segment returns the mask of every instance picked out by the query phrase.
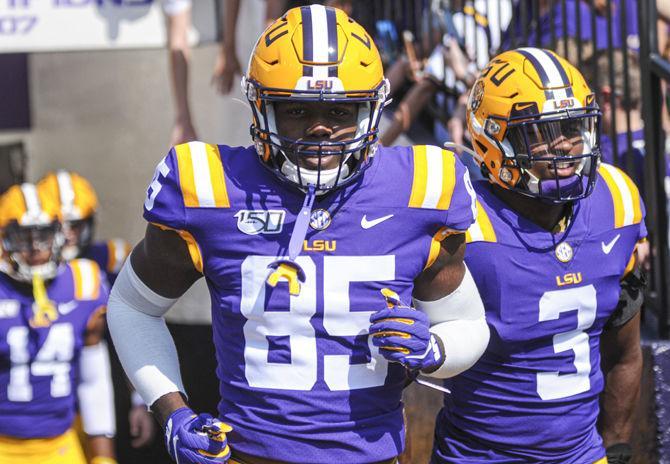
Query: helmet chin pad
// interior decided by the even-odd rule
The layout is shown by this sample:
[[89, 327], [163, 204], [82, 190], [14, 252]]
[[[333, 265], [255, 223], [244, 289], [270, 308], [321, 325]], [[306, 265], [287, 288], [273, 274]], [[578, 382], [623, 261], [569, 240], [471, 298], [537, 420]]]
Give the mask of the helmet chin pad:
[[576, 174], [568, 177], [555, 179], [548, 179], [540, 180], [538, 184], [538, 189], [539, 197], [548, 200], [552, 198], [556, 201], [560, 201], [563, 198], [581, 197], [586, 190], [587, 179], [583, 176], [577, 175]]

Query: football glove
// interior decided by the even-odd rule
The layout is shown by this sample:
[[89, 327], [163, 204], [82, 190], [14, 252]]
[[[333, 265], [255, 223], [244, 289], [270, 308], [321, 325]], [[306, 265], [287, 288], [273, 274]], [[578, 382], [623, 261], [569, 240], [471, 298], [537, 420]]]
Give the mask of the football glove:
[[196, 414], [189, 408], [183, 407], [174, 411], [168, 418], [165, 429], [166, 447], [172, 459], [179, 464], [222, 464], [227, 463], [231, 456], [230, 448], [227, 443], [226, 434], [233, 428], [208, 414]]
[[607, 463], [612, 464], [628, 464], [632, 459], [632, 447], [627, 443], [617, 443], [606, 448]]
[[429, 373], [439, 368], [443, 363], [445, 358], [443, 345], [440, 339], [429, 331], [430, 323], [426, 314], [402, 303], [396, 293], [384, 288], [382, 292], [386, 300], [387, 307], [372, 314], [370, 318], [371, 325], [369, 330], [374, 345], [380, 348], [380, 353], [390, 361], [401, 363], [411, 371], [422, 371]]

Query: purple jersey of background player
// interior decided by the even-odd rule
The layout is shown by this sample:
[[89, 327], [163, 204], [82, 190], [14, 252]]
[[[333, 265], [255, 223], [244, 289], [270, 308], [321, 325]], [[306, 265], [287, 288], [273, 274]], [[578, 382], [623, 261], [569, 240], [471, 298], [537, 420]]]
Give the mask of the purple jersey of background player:
[[[490, 184], [485, 181], [475, 182], [478, 200], [478, 220], [469, 230], [465, 258], [482, 296], [491, 330], [491, 340], [486, 352], [473, 368], [445, 383], [453, 394], [445, 397], [445, 406], [439, 415], [434, 463], [519, 463], [590, 464], [604, 457], [605, 451], [595, 425], [599, 411], [598, 399], [605, 383], [600, 368], [599, 338], [606, 323], [617, 306], [621, 279], [632, 255], [636, 242], [647, 233], [640, 225], [645, 210], [639, 199], [636, 208], [615, 213], [615, 200], [619, 206], [626, 203], [614, 198], [620, 194], [603, 180], [603, 170], [624, 175], [609, 165], [600, 168], [600, 177], [592, 195], [574, 204], [573, 220], [565, 232], [553, 235], [516, 213], [492, 193]], [[636, 192], [619, 198], [630, 198], [629, 205], [640, 197]]]
[[[228, 436], [234, 451], [291, 462], [329, 463], [338, 462], [372, 462], [397, 456], [405, 446], [401, 394], [407, 378], [403, 366], [388, 363], [368, 339], [369, 316], [384, 304], [380, 291], [384, 286], [394, 289], [404, 301], [410, 302], [414, 279], [422, 272], [435, 248], [434, 237], [442, 227], [465, 231], [474, 219], [474, 198], [466, 169], [453, 154], [435, 147], [415, 147], [422, 155], [415, 155], [412, 148], [380, 148], [370, 164], [357, 181], [316, 200], [303, 250], [297, 260], [307, 275], [299, 296], [290, 296], [285, 281], [273, 289], [266, 284], [269, 263], [285, 254], [295, 219], [305, 195], [260, 166], [254, 148], [215, 147], [196, 142], [174, 148], [159, 165], [146, 202], [144, 217], [150, 222], [178, 230], [196, 242], [211, 295], [213, 324], [221, 398], [219, 416], [234, 428]], [[210, 175], [223, 166], [228, 207], [193, 207], [194, 197], [205, 195], [202, 189], [196, 192], [188, 185], [202, 179], [197, 162], [208, 162]], [[427, 184], [422, 205], [427, 205], [437, 183], [450, 200], [447, 208], [408, 207]], [[413, 170], [428, 150], [442, 160], [444, 171]]]
[[[107, 303], [108, 290], [94, 262], [87, 260], [75, 260], [68, 264], [62, 265], [57, 276], [47, 286], [48, 297], [58, 309], [58, 319], [47, 328], [31, 328], [28, 322], [33, 313], [32, 305], [34, 300], [30, 289], [21, 291], [7, 275], [0, 273], [0, 435], [22, 438], [43, 438], [61, 435], [71, 427], [74, 418], [77, 386], [79, 374], [78, 362], [88, 323], [94, 313]], [[89, 275], [82, 281], [78, 275], [84, 272]]]
[[111, 239], [113, 240], [95, 242], [88, 247], [82, 257], [96, 262], [100, 268], [105, 273], [110, 286], [114, 283], [126, 259], [130, 252], [131, 248], [130, 244], [124, 240], [120, 239]]

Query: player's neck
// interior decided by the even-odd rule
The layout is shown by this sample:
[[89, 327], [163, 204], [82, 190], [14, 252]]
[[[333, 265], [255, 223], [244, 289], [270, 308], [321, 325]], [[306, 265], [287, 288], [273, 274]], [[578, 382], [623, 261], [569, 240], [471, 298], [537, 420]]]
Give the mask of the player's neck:
[[558, 204], [551, 204], [543, 202], [539, 199], [531, 198], [493, 184], [492, 187], [493, 193], [517, 213], [544, 229], [555, 233], [566, 228], [560, 225], [571, 216], [572, 208], [570, 203]]

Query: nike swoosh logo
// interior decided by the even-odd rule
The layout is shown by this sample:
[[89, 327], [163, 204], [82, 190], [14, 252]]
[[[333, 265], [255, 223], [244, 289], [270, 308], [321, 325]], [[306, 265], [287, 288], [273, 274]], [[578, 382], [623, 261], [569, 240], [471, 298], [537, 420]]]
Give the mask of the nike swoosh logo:
[[610, 241], [609, 243], [601, 242], [602, 250], [605, 254], [609, 254], [616, 243], [620, 237], [620, 234], [617, 234], [615, 238]]
[[78, 302], [74, 300], [64, 303], [58, 304], [58, 310], [62, 315], [66, 315], [73, 311], [73, 310], [77, 308], [78, 304]]
[[361, 227], [364, 229], [368, 229], [377, 225], [393, 217], [394, 213], [389, 215], [385, 216], [372, 220], [368, 221], [365, 214], [361, 220]]

